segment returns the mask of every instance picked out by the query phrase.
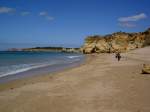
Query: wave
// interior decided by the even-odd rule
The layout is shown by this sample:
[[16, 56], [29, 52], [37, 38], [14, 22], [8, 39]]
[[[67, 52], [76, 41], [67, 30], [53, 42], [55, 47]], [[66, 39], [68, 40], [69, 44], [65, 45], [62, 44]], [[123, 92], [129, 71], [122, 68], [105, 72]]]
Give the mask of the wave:
[[[43, 64], [45, 63], [36, 65], [34, 64], [35, 65], [31, 64], [26, 64], [16, 65], [12, 65], [12, 66], [8, 68], [4, 68], [8, 70], [4, 72], [2, 72], [0, 74], [0, 78], [3, 77], [10, 75], [14, 75], [15, 74], [20, 73], [31, 70], [32, 69], [40, 68], [52, 65], [56, 64], [57, 63]], [[3, 69], [2, 67], [1, 69]]]
[[82, 57], [80, 56], [66, 56], [71, 59]]
[[70, 55], [72, 56], [67, 56], [59, 58], [57, 56], [56, 60], [55, 57], [52, 61], [52, 59], [50, 59], [46, 61], [37, 63], [39, 61], [37, 60], [36, 59], [36, 63], [31, 61], [32, 62], [27, 61], [28, 64], [22, 63], [15, 64], [11, 65], [8, 64], [3, 66], [0, 66], [0, 78], [3, 77], [11, 75], [13, 75], [24, 72], [34, 69], [45, 67], [50, 66], [60, 65], [63, 66], [66, 64], [70, 64], [75, 63], [81, 60], [83, 56], [81, 55]]

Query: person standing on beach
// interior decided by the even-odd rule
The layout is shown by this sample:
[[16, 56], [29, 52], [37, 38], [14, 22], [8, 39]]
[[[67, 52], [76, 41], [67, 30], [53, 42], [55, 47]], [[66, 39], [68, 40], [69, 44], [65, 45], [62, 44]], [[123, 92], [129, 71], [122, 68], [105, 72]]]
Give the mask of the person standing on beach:
[[119, 62], [121, 58], [120, 52], [117, 52], [116, 54], [116, 58], [117, 58]]

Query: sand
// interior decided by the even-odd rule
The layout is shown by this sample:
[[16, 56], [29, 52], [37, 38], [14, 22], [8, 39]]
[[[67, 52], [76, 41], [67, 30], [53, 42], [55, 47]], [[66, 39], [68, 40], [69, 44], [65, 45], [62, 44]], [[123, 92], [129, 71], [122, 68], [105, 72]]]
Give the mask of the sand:
[[132, 51], [131, 52], [122, 54], [123, 57], [120, 62], [116, 61], [114, 54], [98, 54], [88, 55], [86, 62], [80, 66], [67, 70], [57, 73], [49, 74], [47, 75], [23, 79], [18, 80], [4, 84], [0, 84], [0, 112], [150, 112], [150, 75], [141, 74], [142, 64], [146, 63], [150, 63], [150, 47], [144, 48]]

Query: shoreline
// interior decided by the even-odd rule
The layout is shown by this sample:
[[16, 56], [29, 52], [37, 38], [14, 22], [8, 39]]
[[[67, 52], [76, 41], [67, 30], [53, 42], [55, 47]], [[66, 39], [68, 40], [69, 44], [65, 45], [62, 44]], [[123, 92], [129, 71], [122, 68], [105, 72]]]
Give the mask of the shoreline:
[[[82, 61], [78, 62], [76, 62], [73, 64], [63, 68], [55, 70], [45, 74], [41, 74], [35, 75], [25, 76], [22, 78], [20, 78], [4, 82], [0, 83], [0, 92], [4, 90], [14, 89], [28, 84], [33, 84], [37, 82], [40, 82], [47, 81], [47, 79], [55, 77], [55, 75], [56, 75], [63, 72], [69, 71], [76, 68], [80, 67], [86, 64], [86, 63], [91, 61], [92, 59], [92, 58], [89, 54], [88, 56], [84, 56], [84, 60], [83, 58]], [[27, 71], [26, 71], [25, 74], [29, 72]], [[6, 76], [6, 78], [8, 77], [10, 76]], [[32, 69], [31, 72], [33, 71]], [[20, 74], [22, 74], [21, 72]]]
[[80, 58], [72, 57], [71, 55], [69, 56], [65, 56], [68, 57], [68, 60], [65, 61], [65, 58], [64, 61], [66, 62], [61, 62], [57, 63], [59, 62], [53, 64], [53, 59], [52, 61], [45, 64], [44, 61], [41, 65], [39, 64], [40, 65], [26, 67], [12, 71], [11, 71], [7, 73], [6, 71], [6, 74], [1, 74], [0, 77], [0, 84], [6, 83], [9, 82], [16, 80], [23, 79], [29, 77], [29, 78], [32, 77], [41, 75], [45, 75], [61, 71], [66, 70], [64, 69], [75, 67], [83, 63], [84, 63], [86, 57], [82, 54], [80, 57], [80, 54], [76, 56]]
[[74, 68], [68, 69], [52, 74], [45, 75], [43, 76], [39, 76], [27, 79], [22, 79], [9, 83], [0, 86], [0, 110], [4, 112], [14, 111], [35, 112], [42, 112], [40, 111], [49, 112], [49, 111], [56, 112], [150, 112], [150, 89], [150, 75], [145, 75], [141, 74], [142, 63], [150, 63], [150, 58], [149, 60], [150, 52], [150, 47], [144, 48], [132, 51], [131, 52], [122, 54], [123, 59], [119, 62], [115, 59], [114, 54], [98, 54], [89, 55], [84, 63]]

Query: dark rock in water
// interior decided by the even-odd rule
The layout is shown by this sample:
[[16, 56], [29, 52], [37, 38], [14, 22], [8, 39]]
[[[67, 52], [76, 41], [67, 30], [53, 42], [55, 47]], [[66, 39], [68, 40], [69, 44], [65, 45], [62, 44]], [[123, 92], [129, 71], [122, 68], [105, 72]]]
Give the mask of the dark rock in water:
[[142, 73], [143, 74], [150, 74], [150, 64], [143, 64]]

